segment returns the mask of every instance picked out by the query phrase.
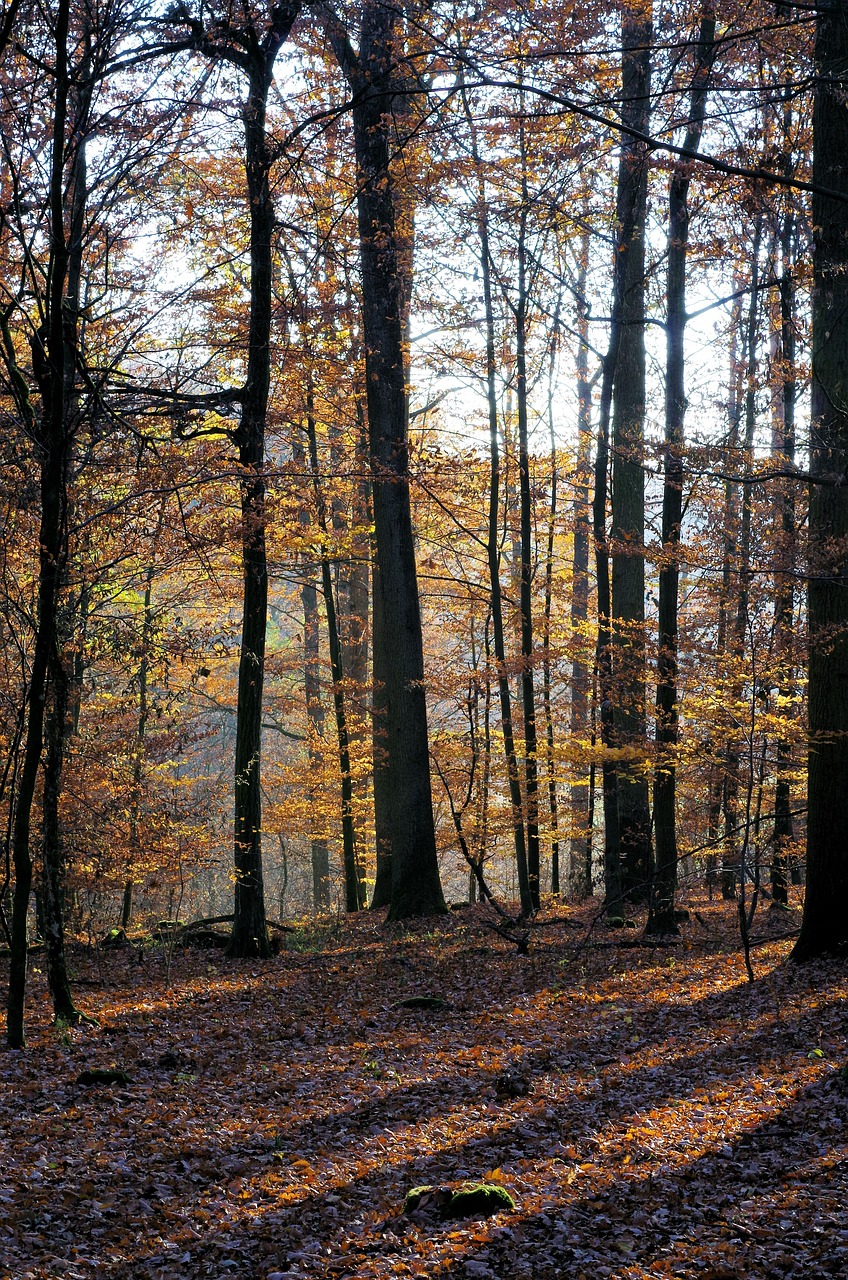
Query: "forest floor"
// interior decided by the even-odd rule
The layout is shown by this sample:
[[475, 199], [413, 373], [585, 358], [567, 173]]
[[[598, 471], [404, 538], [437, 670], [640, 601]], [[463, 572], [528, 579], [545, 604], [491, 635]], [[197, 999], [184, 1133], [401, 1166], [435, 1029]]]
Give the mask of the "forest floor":
[[[401, 930], [370, 916], [328, 922], [288, 935], [289, 949], [268, 963], [228, 961], [216, 952], [73, 953], [78, 1001], [101, 1025], [62, 1030], [51, 1025], [44, 976], [34, 958], [26, 1052], [0, 1052], [0, 1276], [17, 1280], [167, 1280], [417, 1276], [520, 1280], [679, 1277], [707, 1280], [848, 1276], [848, 972], [842, 963], [797, 966], [786, 963], [798, 915], [762, 911], [754, 922], [754, 984], [747, 982], [731, 905], [698, 899], [686, 904], [698, 910], [674, 946], [640, 946], [641, 930], [608, 930], [597, 919], [598, 907], [548, 910], [526, 957], [485, 927], [480, 907]], [[455, 1185], [465, 1179], [492, 1181], [511, 1192], [517, 1207], [489, 1218], [442, 1219], [432, 1205], [404, 1216], [404, 1194], [417, 1184]], [[124, 1070], [129, 1082], [85, 1088], [76, 1079], [87, 1068]], [[441, 997], [447, 1006], [420, 1010], [395, 1003], [415, 995]]]

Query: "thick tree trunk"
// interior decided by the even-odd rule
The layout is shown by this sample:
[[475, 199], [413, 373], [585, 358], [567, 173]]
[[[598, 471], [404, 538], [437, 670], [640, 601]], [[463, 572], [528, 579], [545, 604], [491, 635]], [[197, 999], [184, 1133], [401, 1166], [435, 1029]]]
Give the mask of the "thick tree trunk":
[[397, 92], [398, 11], [374, 1], [363, 6], [359, 52], [355, 55], [345, 34], [332, 24], [331, 37], [337, 56], [354, 89], [353, 123], [359, 187], [358, 205], [369, 437], [375, 541], [379, 575], [375, 586], [380, 595], [386, 663], [383, 669], [389, 778], [391, 787], [392, 900], [388, 916], [397, 919], [445, 912], [437, 860], [430, 774], [422, 632], [409, 487], [406, 322], [403, 258], [405, 242], [397, 223], [390, 155], [392, 95]]
[[[686, 268], [689, 233], [688, 195], [690, 182], [688, 166], [677, 165], [672, 175], [669, 192], [668, 258], [667, 281], [665, 443], [662, 524], [663, 551], [659, 579], [659, 630], [656, 740], [657, 758], [654, 779], [655, 874], [647, 929], [649, 933], [678, 933], [673, 911], [678, 875], [678, 857], [676, 823], [676, 750], [678, 738], [677, 686], [679, 551], [683, 505], [685, 392], [684, 343], [686, 316]], [[702, 16], [684, 148], [692, 152], [699, 148], [706, 110], [709, 73], [713, 58], [715, 22], [709, 3]]]
[[[848, 702], [848, 488], [843, 481], [848, 471], [848, 304], [848, 204], [817, 193], [813, 195], [814, 272], [812, 322], [811, 470], [817, 482], [810, 485], [809, 535], [810, 553], [808, 600], [809, 650], [809, 731], [806, 895], [801, 933], [792, 954], [796, 962], [827, 954], [844, 954], [848, 946]], [[815, 186], [848, 195], [848, 5], [845, 0], [831, 0], [817, 15], [813, 171]]]
[[[644, 144], [622, 134], [616, 211], [622, 236], [619, 248], [624, 258], [621, 303], [621, 332], [615, 370], [612, 434], [613, 467], [611, 532], [612, 570], [613, 719], [616, 745], [646, 755], [645, 582], [644, 555], [645, 515], [644, 430], [646, 396], [645, 331], [645, 224], [647, 193], [648, 154]], [[640, 761], [633, 765], [620, 764], [616, 773], [622, 888], [627, 897], [647, 898], [651, 875], [651, 837], [647, 779]], [[625, 8], [622, 20], [622, 124], [646, 134], [649, 127], [652, 25], [649, 7]]]

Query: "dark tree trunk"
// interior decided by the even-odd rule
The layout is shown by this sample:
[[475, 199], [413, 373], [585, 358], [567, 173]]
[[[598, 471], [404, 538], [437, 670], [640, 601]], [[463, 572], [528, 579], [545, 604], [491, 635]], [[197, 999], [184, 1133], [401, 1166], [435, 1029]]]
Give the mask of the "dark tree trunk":
[[[647, 193], [648, 153], [645, 144], [622, 134], [617, 197], [617, 217], [621, 233], [619, 249], [624, 260], [621, 299], [621, 330], [614, 376], [612, 507], [611, 525], [612, 567], [611, 600], [613, 663], [612, 709], [616, 744], [646, 755], [645, 584], [644, 561], [645, 504], [644, 454], [645, 384], [645, 224]], [[616, 773], [622, 889], [626, 897], [647, 898], [651, 876], [651, 837], [647, 779], [643, 767], [620, 764]], [[625, 8], [622, 20], [622, 124], [646, 135], [649, 129], [652, 26], [649, 7]]]
[[848, 5], [845, 0], [832, 0], [817, 13], [813, 172], [815, 186], [843, 193], [843, 202], [813, 194], [814, 272], [812, 318], [811, 470], [818, 483], [811, 484], [809, 517], [810, 575], [808, 594], [809, 656], [809, 732], [806, 896], [801, 932], [792, 954], [796, 962], [848, 950], [848, 642], [848, 488], [843, 481], [848, 469], [848, 306], [848, 120]]
[[[723, 510], [722, 575], [717, 628], [716, 669], [719, 674], [726, 665], [729, 640], [729, 617], [732, 589], [737, 569], [739, 482], [729, 477], [725, 482]], [[736, 895], [736, 824], [735, 801], [730, 785], [731, 773], [728, 767], [730, 736], [724, 742], [715, 765], [715, 791], [723, 824], [721, 888], [723, 900], [734, 900]], [[742, 375], [744, 366], [738, 358], [738, 338], [742, 321], [742, 304], [737, 300], [733, 306], [731, 323], [730, 379], [728, 401], [729, 428], [725, 455], [730, 473], [739, 466], [739, 433], [742, 409]]]
[[64, 156], [70, 87], [68, 60], [69, 0], [59, 0], [54, 26], [56, 51], [50, 189], [50, 288], [47, 300], [45, 326], [32, 339], [33, 369], [41, 399], [40, 421], [29, 423], [36, 441], [40, 471], [39, 573], [37, 626], [28, 687], [28, 717], [24, 751], [15, 804], [15, 816], [12, 834], [12, 858], [15, 874], [11, 929], [11, 951], [7, 1014], [7, 1041], [10, 1048], [23, 1048], [25, 1042], [24, 1021], [27, 977], [28, 917], [33, 868], [30, 845], [32, 807], [43, 742], [49, 660], [56, 647], [59, 585], [67, 551], [67, 493], [69, 446], [67, 427], [67, 346], [63, 311], [68, 265], [68, 249], [64, 228]]
[[[670, 181], [667, 282], [665, 442], [662, 524], [663, 551], [659, 577], [659, 630], [656, 740], [657, 758], [654, 780], [655, 875], [647, 929], [649, 933], [678, 933], [674, 912], [678, 858], [676, 824], [676, 776], [675, 753], [678, 741], [677, 685], [679, 550], [683, 504], [685, 392], [684, 340], [686, 319], [686, 268], [689, 234], [689, 167], [677, 165]], [[715, 21], [708, 3], [701, 21], [684, 147], [691, 152], [699, 148], [706, 110], [709, 75], [713, 59]]]
[[520, 544], [521, 685], [524, 728], [524, 760], [528, 883], [530, 908], [534, 912], [540, 908], [540, 860], [537, 763], [538, 751], [534, 680], [534, 634], [532, 610], [532, 596], [534, 572], [533, 541], [534, 516], [531, 495], [526, 358], [526, 334], [528, 301], [526, 236], [529, 199], [527, 184], [524, 114], [522, 103], [519, 129], [522, 170], [522, 194], [518, 234], [518, 290], [516, 314], [516, 390], [519, 454]]
[[[792, 468], [795, 458], [796, 357], [794, 260], [795, 221], [791, 193], [786, 193], [780, 229], [780, 347], [777, 427], [774, 448], [780, 464]], [[776, 521], [777, 571], [775, 579], [775, 645], [779, 664], [778, 690], [784, 707], [792, 704], [794, 659], [793, 619], [795, 600], [793, 571], [797, 554], [795, 523], [795, 489], [792, 481], [785, 481], [778, 491], [776, 502]], [[776, 745], [777, 758], [774, 811], [773, 850], [770, 886], [773, 901], [782, 907], [788, 905], [789, 858], [794, 836], [790, 776], [792, 764], [792, 747], [787, 737], [780, 735]], [[783, 170], [790, 178], [793, 171], [791, 147], [792, 110], [791, 93], [787, 88], [783, 109]]]
[[243, 582], [243, 614], [238, 682], [234, 785], [234, 836], [235, 902], [230, 954], [245, 957], [270, 955], [265, 912], [261, 840], [262, 822], [261, 765], [263, 695], [268, 594], [266, 539], [265, 429], [270, 380], [270, 352], [273, 208], [269, 187], [269, 167], [265, 134], [266, 97], [272, 70], [264, 64], [252, 69], [248, 99], [244, 109], [246, 173], [250, 213], [251, 297], [247, 378], [237, 439], [241, 472], [241, 539]]
[[374, 588], [379, 592], [384, 642], [387, 765], [392, 793], [391, 810], [392, 896], [389, 917], [396, 920], [446, 911], [439, 877], [431, 787], [422, 634], [409, 485], [406, 320], [403, 256], [408, 247], [398, 226], [391, 164], [392, 98], [399, 90], [396, 60], [400, 38], [397, 8], [372, 1], [363, 7], [358, 54], [354, 53], [346, 34], [331, 20], [330, 37], [340, 63], [354, 90], [353, 123], [358, 175], [358, 207], [369, 436], [375, 545], [380, 574]]
[[234, 845], [235, 891], [234, 920], [228, 953], [236, 957], [270, 956], [264, 897], [261, 832], [262, 822], [261, 783], [262, 722], [268, 594], [265, 530], [267, 519], [265, 471], [265, 434], [271, 370], [272, 252], [275, 212], [269, 181], [272, 159], [266, 136], [267, 97], [273, 77], [274, 62], [300, 10], [300, 3], [283, 1], [272, 9], [266, 30], [258, 30], [248, 18], [227, 44], [216, 26], [208, 37], [197, 24], [191, 28], [196, 47], [213, 61], [227, 61], [245, 73], [249, 87], [243, 109], [246, 183], [250, 217], [250, 306], [246, 377], [241, 400], [241, 420], [236, 434], [241, 475], [241, 539], [243, 582], [243, 614], [238, 682], [236, 739], [234, 769]]
[[372, 570], [372, 743], [376, 865], [376, 877], [370, 908], [376, 910], [388, 907], [391, 901], [392, 871], [392, 820], [391, 815], [392, 787], [388, 761], [385, 695], [387, 656], [379, 581], [379, 570], [375, 561]]
[[68, 712], [67, 681], [60, 656], [57, 651], [51, 664], [50, 683], [52, 703], [46, 724], [46, 746], [43, 791], [43, 859], [41, 893], [42, 934], [45, 940], [47, 977], [56, 1021], [71, 1024], [79, 1020], [80, 1015], [75, 1006], [68, 977], [65, 952], [64, 907], [65, 863], [59, 811]]

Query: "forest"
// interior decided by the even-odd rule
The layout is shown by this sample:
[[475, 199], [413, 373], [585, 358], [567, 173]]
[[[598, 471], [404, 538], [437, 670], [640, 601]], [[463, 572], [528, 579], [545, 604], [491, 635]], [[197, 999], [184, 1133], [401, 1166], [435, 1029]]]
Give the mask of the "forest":
[[[842, 1274], [845, 1234], [828, 1230], [829, 1255], [778, 1241], [817, 1216], [808, 1186], [838, 1167], [833, 1139], [800, 1157], [794, 1194], [756, 1179], [807, 1112], [824, 1133], [843, 1107], [848, 1030], [841, 1021], [848, 915], [848, 3], [563, 0], [3, 0], [0, 21], [0, 941], [9, 1050], [0, 1109], [28, 1171], [3, 1200], [16, 1211], [14, 1277], [229, 1275], [709, 1276]], [[200, 1262], [160, 1158], [199, 1180], [191, 1132], [210, 1133], [216, 1106], [233, 1131], [216, 1139], [218, 1197], [206, 1215], [251, 1221], [246, 1256]], [[129, 1179], [132, 1147], [144, 1164], [130, 1216], [157, 1222], [161, 1245], [133, 1255], [91, 1161], [124, 1153], [104, 1182]], [[505, 1189], [495, 1217], [453, 1232], [450, 1179]], [[255, 1231], [264, 1196], [311, 1241], [278, 1265]], [[52, 1256], [37, 1241], [67, 1215], [79, 1177], [98, 1231], [83, 1249], [57, 1229]], [[386, 1227], [400, 1192], [379, 1181], [414, 1158], [433, 1185]], [[687, 1116], [679, 1132], [648, 1105], [669, 1107], [677, 1052]], [[167, 1077], [156, 1141], [134, 1110]], [[561, 1206], [586, 1196], [599, 1254]], [[549, 1253], [526, 1270], [521, 1241], [535, 1232]], [[699, 1214], [673, 1234], [689, 1178]], [[674, 1155], [650, 1146], [650, 1126], [679, 1135]], [[725, 1252], [704, 1240], [721, 1220], [737, 1242]], [[55, 1208], [35, 1185], [58, 1167]], [[230, 1113], [244, 1078], [251, 1119]], [[370, 1186], [353, 1230], [347, 1198]], [[558, 1129], [561, 1106], [574, 1112], [574, 1142]], [[270, 1123], [283, 1095], [290, 1129]], [[333, 1131], [332, 1106], [357, 1120]], [[745, 1028], [737, 1063], [731, 1022]]]

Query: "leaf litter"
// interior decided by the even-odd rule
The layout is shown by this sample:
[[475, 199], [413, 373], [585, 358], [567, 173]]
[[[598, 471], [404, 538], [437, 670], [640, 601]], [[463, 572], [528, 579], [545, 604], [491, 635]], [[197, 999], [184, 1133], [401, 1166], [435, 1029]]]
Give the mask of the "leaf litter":
[[[848, 973], [841, 963], [786, 964], [790, 941], [766, 941], [756, 950], [757, 980], [747, 983], [727, 911], [701, 901], [708, 937], [688, 926], [678, 947], [652, 949], [594, 927], [588, 945], [576, 944], [575, 922], [590, 927], [590, 909], [553, 908], [525, 957], [487, 932], [479, 907], [400, 931], [367, 914], [312, 933], [315, 950], [287, 951], [264, 965], [179, 952], [170, 964], [153, 952], [139, 966], [121, 954], [74, 957], [87, 1009], [101, 1024], [65, 1030], [51, 1026], [44, 974], [33, 974], [28, 1049], [0, 1057], [0, 1275], [5, 1280], [168, 1280], [172, 1278], [473, 1277], [500, 1280], [696, 1278], [700, 1280], [848, 1276]], [[486, 1218], [402, 1213], [407, 1191], [420, 1186], [454, 1189], [471, 1182], [503, 1187], [517, 1207]]]

